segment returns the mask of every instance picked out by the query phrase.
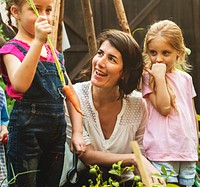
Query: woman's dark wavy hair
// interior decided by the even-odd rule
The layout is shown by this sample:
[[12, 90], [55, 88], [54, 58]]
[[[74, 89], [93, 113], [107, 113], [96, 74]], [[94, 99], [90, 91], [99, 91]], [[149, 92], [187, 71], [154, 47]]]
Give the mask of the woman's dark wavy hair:
[[132, 36], [132, 35], [126, 33], [122, 31], [114, 29], [108, 29], [110, 30], [105, 30], [98, 35], [97, 40], [97, 49], [99, 49], [101, 45], [105, 40], [109, 41], [111, 45], [117, 49], [121, 54], [123, 62], [123, 74], [122, 78], [118, 81], [119, 91], [120, 89], [120, 98], [121, 98], [129, 94], [134, 90], [139, 88], [139, 86], [143, 70], [144, 65], [141, 50], [138, 44]]

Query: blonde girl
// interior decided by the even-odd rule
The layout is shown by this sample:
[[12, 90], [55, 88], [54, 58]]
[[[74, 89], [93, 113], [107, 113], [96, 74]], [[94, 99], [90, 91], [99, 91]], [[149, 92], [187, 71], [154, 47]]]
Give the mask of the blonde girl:
[[176, 183], [182, 186], [192, 186], [194, 182], [195, 172], [195, 163], [198, 159], [197, 154], [197, 147], [198, 143], [197, 132], [198, 131], [196, 113], [193, 100], [196, 95], [191, 76], [186, 71], [190, 70], [191, 66], [187, 62], [186, 46], [185, 46], [182, 32], [178, 25], [169, 20], [162, 20], [151, 25], [145, 37], [143, 53], [146, 64], [146, 71], [143, 76], [142, 93], [144, 98], [146, 99], [149, 112], [149, 121], [144, 136], [144, 146], [147, 158], [151, 161], [156, 168], [162, 173], [161, 166], [164, 165], [168, 173], [173, 172], [175, 173], [167, 180], [171, 183]]

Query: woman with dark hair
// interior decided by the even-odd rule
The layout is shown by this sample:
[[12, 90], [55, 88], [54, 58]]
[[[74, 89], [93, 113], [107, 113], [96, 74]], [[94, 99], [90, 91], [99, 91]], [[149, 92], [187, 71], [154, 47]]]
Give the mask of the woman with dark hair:
[[[112, 164], [121, 161], [123, 166], [137, 165], [136, 162], [135, 156], [132, 152], [130, 144], [131, 141], [136, 140], [138, 143], [142, 153], [144, 154], [143, 145], [143, 136], [147, 120], [147, 110], [145, 102], [141, 97], [135, 97], [132, 93], [139, 85], [143, 69], [143, 61], [141, 52], [139, 46], [132, 36], [121, 31], [112, 29], [104, 31], [97, 37], [98, 51], [92, 60], [91, 77], [90, 81], [81, 82], [74, 85], [76, 92], [80, 99], [82, 110], [84, 114], [83, 119], [83, 124], [84, 130], [83, 135], [87, 148], [86, 152], [79, 155], [79, 158], [85, 166], [93, 165], [97, 164], [103, 171], [110, 170]], [[150, 163], [150, 162], [143, 157], [147, 172], [152, 180], [151, 175], [158, 172]], [[123, 178], [126, 182], [126, 187], [133, 183], [133, 175], [130, 171], [124, 173]], [[88, 178], [86, 177], [82, 177], [80, 186], [84, 184], [88, 186]], [[70, 138], [70, 125], [67, 129], [68, 141]], [[80, 172], [82, 176], [89, 170], [84, 169]]]

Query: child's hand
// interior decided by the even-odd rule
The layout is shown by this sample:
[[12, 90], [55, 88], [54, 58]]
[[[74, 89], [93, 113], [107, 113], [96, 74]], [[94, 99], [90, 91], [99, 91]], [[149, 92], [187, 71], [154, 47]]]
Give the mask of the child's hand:
[[75, 148], [77, 153], [79, 156], [86, 151], [86, 145], [84, 140], [83, 137], [82, 133], [73, 133], [71, 142], [71, 146], [69, 147], [71, 147], [71, 151], [75, 150], [73, 149]]
[[151, 70], [149, 69], [145, 69], [147, 72], [155, 78], [158, 77], [165, 77], [166, 71], [166, 64], [162, 63], [155, 63], [154, 65], [153, 63]]
[[44, 43], [46, 42], [48, 34], [50, 34], [52, 32], [52, 28], [47, 19], [45, 16], [39, 16], [36, 21], [35, 24], [35, 38]]
[[8, 131], [6, 126], [5, 125], [1, 125], [0, 137], [0, 141], [2, 141], [4, 137], [8, 135]]
[[166, 71], [166, 64], [162, 63], [156, 63], [152, 65], [152, 69], [151, 70], [153, 73], [154, 77], [165, 77]]

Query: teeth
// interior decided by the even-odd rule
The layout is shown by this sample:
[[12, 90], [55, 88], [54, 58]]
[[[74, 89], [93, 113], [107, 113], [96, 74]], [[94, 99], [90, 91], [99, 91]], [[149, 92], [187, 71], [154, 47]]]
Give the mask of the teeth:
[[106, 74], [100, 73], [97, 69], [96, 74], [102, 76], [107, 76], [105, 75]]

